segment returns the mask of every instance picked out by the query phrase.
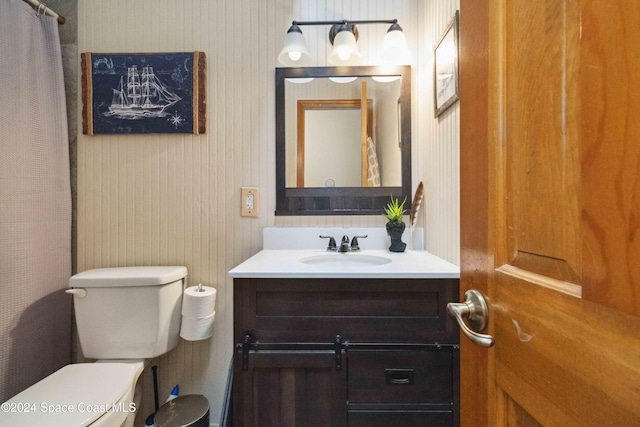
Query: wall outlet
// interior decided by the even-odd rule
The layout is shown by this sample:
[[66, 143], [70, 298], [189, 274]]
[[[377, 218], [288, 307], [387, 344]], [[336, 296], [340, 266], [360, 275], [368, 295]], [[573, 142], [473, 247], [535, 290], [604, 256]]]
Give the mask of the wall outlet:
[[241, 217], [259, 217], [259, 187], [241, 187]]

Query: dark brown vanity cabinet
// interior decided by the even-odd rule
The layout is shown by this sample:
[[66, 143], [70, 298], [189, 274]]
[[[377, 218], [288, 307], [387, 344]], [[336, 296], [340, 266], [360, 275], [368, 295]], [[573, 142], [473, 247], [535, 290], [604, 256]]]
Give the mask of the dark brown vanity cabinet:
[[458, 299], [458, 279], [286, 279], [234, 278], [234, 335], [235, 345], [233, 391], [233, 426], [347, 426], [351, 427], [396, 426], [455, 426], [459, 424], [459, 338], [457, 324], [446, 315], [446, 303]]

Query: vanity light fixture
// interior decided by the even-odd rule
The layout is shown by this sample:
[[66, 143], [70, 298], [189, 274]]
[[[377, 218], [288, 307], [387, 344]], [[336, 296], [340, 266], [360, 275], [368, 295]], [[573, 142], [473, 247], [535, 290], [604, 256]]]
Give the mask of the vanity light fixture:
[[358, 30], [355, 24], [347, 24], [345, 20], [345, 23], [333, 25], [330, 30], [329, 37], [333, 47], [328, 57], [328, 62], [337, 66], [351, 66], [360, 65], [361, 55], [357, 47]]
[[293, 21], [285, 38], [285, 44], [278, 57], [279, 62], [286, 66], [303, 66], [310, 57], [300, 26], [311, 25], [331, 25], [329, 39], [333, 47], [328, 57], [328, 62], [333, 65], [342, 66], [360, 65], [361, 55], [357, 47], [357, 42], [359, 34], [357, 25], [372, 24], [391, 24], [384, 39], [380, 53], [381, 64], [392, 65], [409, 64], [410, 56], [403, 30], [397, 23], [397, 19], [391, 20], [358, 20], [352, 21], [348, 20], [332, 21]]
[[392, 24], [384, 38], [380, 54], [380, 58], [383, 64], [406, 64], [410, 62], [410, 53], [407, 46], [406, 38], [402, 29], [397, 23]]
[[278, 57], [280, 63], [286, 66], [301, 66], [307, 61], [310, 55], [307, 49], [303, 34], [296, 22], [294, 21], [292, 25], [287, 32], [285, 39], [285, 45]]

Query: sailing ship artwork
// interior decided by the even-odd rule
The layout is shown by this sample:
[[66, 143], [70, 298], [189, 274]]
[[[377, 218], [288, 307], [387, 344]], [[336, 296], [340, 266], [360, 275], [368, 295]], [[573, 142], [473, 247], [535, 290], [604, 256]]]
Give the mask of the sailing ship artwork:
[[[113, 116], [118, 118], [134, 120], [153, 117], [165, 117], [170, 114], [166, 109], [182, 99], [156, 77], [152, 66], [144, 66], [141, 75], [137, 69], [137, 64], [127, 68], [126, 85], [124, 81], [124, 74], [120, 78], [119, 88], [113, 90], [112, 102], [108, 107], [108, 111], [102, 114], [106, 116]], [[176, 126], [180, 124], [180, 118], [176, 117], [175, 122]]]
[[203, 133], [205, 129], [204, 122], [204, 54], [200, 52], [181, 53], [141, 54], [83, 54], [83, 98], [84, 103], [83, 120], [83, 128], [88, 134], [159, 133]]

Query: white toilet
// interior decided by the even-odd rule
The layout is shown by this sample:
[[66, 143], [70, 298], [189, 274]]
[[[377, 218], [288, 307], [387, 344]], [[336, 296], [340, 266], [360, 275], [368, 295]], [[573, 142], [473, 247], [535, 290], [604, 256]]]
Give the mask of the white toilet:
[[138, 403], [134, 398], [137, 380], [150, 359], [168, 352], [176, 346], [179, 340], [182, 296], [186, 284], [187, 268], [182, 266], [159, 266], [155, 267], [126, 267], [89, 270], [70, 277], [68, 293], [73, 294], [78, 334], [83, 354], [86, 358], [98, 359], [96, 363], [84, 363], [67, 365], [4, 403], [0, 412], [0, 426], [107, 427], [133, 426]]

